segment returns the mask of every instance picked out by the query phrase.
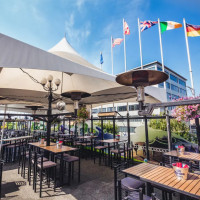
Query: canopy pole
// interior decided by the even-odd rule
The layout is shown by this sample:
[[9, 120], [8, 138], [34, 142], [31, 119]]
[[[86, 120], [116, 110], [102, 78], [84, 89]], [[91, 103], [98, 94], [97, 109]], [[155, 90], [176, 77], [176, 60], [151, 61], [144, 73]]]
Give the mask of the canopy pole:
[[2, 145], [3, 141], [4, 133], [5, 121], [7, 108], [7, 104], [5, 104], [4, 113], [3, 125], [1, 137], [0, 150], [0, 155], [2, 160], [2, 154], [1, 153], [2, 149]]

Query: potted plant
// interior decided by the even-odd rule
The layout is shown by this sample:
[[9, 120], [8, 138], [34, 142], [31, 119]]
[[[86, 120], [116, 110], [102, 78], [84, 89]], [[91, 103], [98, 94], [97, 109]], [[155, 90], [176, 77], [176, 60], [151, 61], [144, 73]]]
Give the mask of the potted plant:
[[77, 113], [77, 122], [83, 122], [87, 120], [88, 119], [89, 119], [90, 114], [87, 110], [85, 106], [84, 106], [80, 108]]

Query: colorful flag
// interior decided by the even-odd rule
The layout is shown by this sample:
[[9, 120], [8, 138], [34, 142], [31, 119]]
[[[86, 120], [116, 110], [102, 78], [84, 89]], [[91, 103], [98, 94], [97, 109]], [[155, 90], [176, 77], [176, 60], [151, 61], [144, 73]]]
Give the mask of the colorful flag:
[[140, 28], [141, 32], [142, 32], [147, 29], [157, 24], [159, 22], [155, 21], [143, 21], [145, 22], [140, 22]]
[[186, 29], [188, 38], [189, 37], [193, 37], [200, 36], [200, 25], [195, 25], [187, 24], [186, 22]]
[[126, 21], [124, 21], [124, 25], [123, 30], [124, 28], [124, 33], [125, 35], [129, 35], [130, 34], [130, 30], [128, 25]]
[[102, 52], [100, 52], [100, 64], [103, 64], [104, 63], [103, 59]]
[[178, 28], [182, 27], [182, 24], [172, 21], [166, 21], [164, 22], [160, 22], [161, 33], [163, 33], [165, 31]]
[[120, 45], [123, 40], [122, 38], [115, 38], [117, 39], [112, 39], [112, 47], [115, 47], [115, 45]]

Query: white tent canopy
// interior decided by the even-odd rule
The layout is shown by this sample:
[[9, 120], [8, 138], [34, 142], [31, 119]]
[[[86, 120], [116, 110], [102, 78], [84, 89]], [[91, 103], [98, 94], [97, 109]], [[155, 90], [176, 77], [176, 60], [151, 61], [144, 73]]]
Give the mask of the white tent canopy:
[[[0, 103], [12, 103], [31, 104], [40, 103], [47, 106], [46, 92], [43, 89], [41, 85], [33, 81], [32, 79], [39, 81], [50, 74], [52, 74], [54, 78], [59, 78], [62, 80], [62, 84], [55, 93], [58, 98], [61, 93], [71, 91], [83, 91], [91, 94], [92, 96], [81, 100], [81, 103], [88, 104], [92, 104], [107, 103], [115, 101], [119, 101], [132, 98], [136, 96], [136, 92], [135, 88], [122, 86], [115, 82], [115, 77], [104, 72], [94, 66], [81, 57], [69, 44], [64, 37], [56, 46], [55, 46], [49, 50], [51, 53], [45, 51], [32, 46], [7, 36], [0, 33], [0, 95], [7, 98]], [[155, 98], [150, 95], [150, 92], [146, 91], [149, 101], [159, 101], [160, 99]], [[68, 104], [73, 104], [72, 100], [64, 98], [64, 101]]]

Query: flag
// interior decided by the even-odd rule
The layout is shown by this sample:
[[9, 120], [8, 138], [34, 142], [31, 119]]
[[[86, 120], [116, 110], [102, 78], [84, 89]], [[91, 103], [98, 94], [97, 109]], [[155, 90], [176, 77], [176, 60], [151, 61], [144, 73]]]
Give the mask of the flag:
[[103, 59], [102, 52], [100, 52], [100, 64], [103, 64], [104, 63]]
[[124, 21], [124, 28], [123, 26], [124, 31], [124, 35], [129, 35], [130, 34], [130, 30], [128, 25], [126, 21]]
[[115, 38], [117, 39], [112, 39], [112, 47], [115, 47], [115, 45], [120, 45], [123, 40], [122, 38]]
[[186, 22], [186, 28], [187, 36], [189, 37], [193, 37], [200, 36], [200, 25], [195, 25], [187, 24]]
[[178, 28], [182, 27], [182, 24], [172, 21], [166, 21], [164, 22], [160, 22], [161, 33], [165, 32], [164, 31]]
[[147, 29], [157, 24], [159, 22], [155, 21], [143, 21], [145, 22], [140, 22], [140, 28], [141, 32], [142, 32]]

